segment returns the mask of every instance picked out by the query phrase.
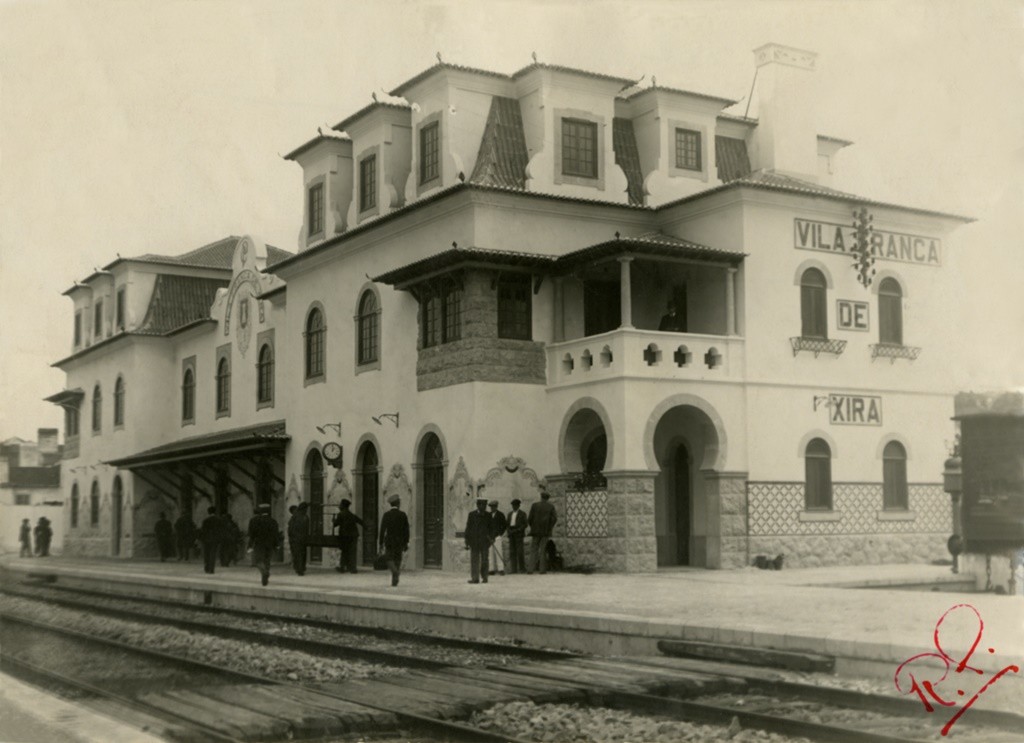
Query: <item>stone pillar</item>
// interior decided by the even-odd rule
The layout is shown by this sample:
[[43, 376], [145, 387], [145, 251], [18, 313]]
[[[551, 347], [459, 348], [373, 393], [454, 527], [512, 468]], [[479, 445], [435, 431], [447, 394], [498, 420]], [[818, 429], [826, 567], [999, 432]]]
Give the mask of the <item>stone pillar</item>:
[[746, 487], [748, 472], [720, 472], [703, 469], [700, 474], [704, 477], [705, 487], [707, 529], [706, 564], [707, 568], [734, 568], [743, 567], [750, 563], [749, 548], [749, 535], [747, 519], [747, 498]]
[[731, 266], [727, 268], [726, 281], [726, 295], [727, 325], [726, 334], [732, 336], [737, 335], [736, 316], [735, 289], [735, 281], [737, 269]]
[[628, 572], [652, 572], [657, 570], [657, 547], [655, 527], [654, 504], [655, 479], [658, 473], [647, 471], [619, 471], [604, 473], [607, 479], [608, 503], [608, 548], [611, 559], [610, 569]]
[[553, 287], [553, 338], [554, 342], [560, 342], [565, 339], [564, 326], [564, 296], [563, 277], [559, 276], [554, 278]]
[[634, 327], [632, 323], [631, 280], [631, 275], [630, 264], [633, 260], [633, 256], [623, 256], [618, 258], [620, 265], [620, 306], [621, 317], [620, 328], [630, 328]]

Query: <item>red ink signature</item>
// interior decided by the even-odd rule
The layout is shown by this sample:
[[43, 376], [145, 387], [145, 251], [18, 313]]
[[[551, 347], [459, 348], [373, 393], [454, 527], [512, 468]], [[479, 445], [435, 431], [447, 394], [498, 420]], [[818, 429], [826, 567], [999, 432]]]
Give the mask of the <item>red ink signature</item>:
[[[945, 707], [956, 707], [957, 701], [943, 699], [935, 688], [949, 677], [951, 666], [955, 674], [973, 673], [979, 676], [985, 675], [982, 670], [968, 664], [981, 640], [984, 626], [982, 618], [976, 608], [968, 604], [957, 604], [946, 611], [935, 625], [933, 640], [938, 653], [931, 652], [918, 654], [906, 660], [897, 668], [894, 679], [897, 690], [904, 694], [917, 694], [928, 713], [935, 712], [931, 700]], [[977, 625], [977, 631], [972, 644], [962, 658], [958, 660], [946, 652], [940, 643], [940, 628], [947, 617], [959, 610], [960, 615], [967, 617], [967, 621], [971, 621], [968, 612], [972, 613]], [[960, 707], [946, 723], [940, 732], [945, 737], [954, 724], [988, 688], [1009, 672], [1018, 673], [1021, 669], [1016, 665], [1009, 665], [994, 674], [968, 699]], [[924, 659], [937, 659], [941, 667], [918, 662]], [[965, 696], [965, 690], [959, 687], [955, 692], [960, 698]], [[909, 688], [905, 689], [900, 680], [909, 681]], [[915, 663], [920, 676], [909, 667]], [[994, 654], [996, 649], [989, 647], [988, 652]]]

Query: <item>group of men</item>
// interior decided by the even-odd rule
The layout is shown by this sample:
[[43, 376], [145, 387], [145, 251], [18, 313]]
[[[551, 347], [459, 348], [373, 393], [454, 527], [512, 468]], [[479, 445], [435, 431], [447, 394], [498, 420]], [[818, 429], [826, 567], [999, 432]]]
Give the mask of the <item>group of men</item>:
[[[35, 543], [35, 554], [44, 557], [49, 555], [49, 549], [53, 532], [49, 519], [45, 517], [40, 517], [34, 529]], [[33, 531], [29, 519], [23, 519], [20, 529], [19, 537], [20, 545], [20, 557], [33, 557], [32, 539]]]
[[[550, 502], [548, 492], [541, 492], [541, 500], [532, 504], [528, 516], [520, 510], [521, 499], [511, 500], [512, 509], [507, 516], [498, 509], [499, 501], [477, 498], [477, 509], [469, 514], [465, 530], [465, 545], [470, 552], [471, 576], [468, 582], [472, 584], [487, 583], [489, 575], [497, 573], [504, 575], [506, 570], [497, 568], [500, 562], [510, 574], [526, 572], [532, 574], [536, 568], [543, 575], [547, 570], [547, 550], [557, 518], [557, 512]], [[532, 544], [530, 568], [526, 568], [525, 539], [529, 527]], [[509, 542], [509, 556], [507, 566], [504, 559], [502, 539], [507, 533]], [[490, 559], [493, 550], [494, 556], [493, 571]]]

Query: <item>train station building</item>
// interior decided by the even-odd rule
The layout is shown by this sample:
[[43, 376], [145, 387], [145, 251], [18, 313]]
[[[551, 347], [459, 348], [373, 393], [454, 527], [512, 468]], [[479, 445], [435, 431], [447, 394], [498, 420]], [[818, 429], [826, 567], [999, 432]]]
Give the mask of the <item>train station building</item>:
[[[466, 561], [461, 532], [478, 496], [528, 505], [546, 488], [560, 513], [554, 541], [566, 565], [634, 573], [672, 566], [731, 568], [783, 553], [786, 566], [925, 561], [943, 557], [952, 519], [940, 476], [953, 430], [953, 363], [949, 353], [950, 295], [957, 278], [945, 265], [964, 217], [874, 200], [832, 187], [837, 153], [852, 143], [816, 131], [813, 99], [815, 54], [769, 43], [755, 51], [757, 118], [729, 114], [732, 99], [538, 62], [509, 75], [439, 62], [295, 149], [297, 251], [283, 251], [260, 241], [258, 229], [179, 254], [119, 258], [70, 288], [74, 328], [70, 354], [55, 364], [67, 373], [66, 387], [48, 398], [66, 409], [64, 476], [66, 553], [132, 556], [155, 555], [153, 526], [160, 512], [203, 516], [210, 505], [232, 513], [243, 529], [256, 503], [269, 502], [280, 524], [299, 500], [312, 503], [315, 529], [330, 533], [330, 517], [343, 497], [367, 523], [361, 555], [372, 562], [375, 530], [388, 495], [401, 494], [413, 528], [408, 563], [413, 568], [462, 569]], [[341, 444], [342, 459], [324, 459], [329, 442]]]

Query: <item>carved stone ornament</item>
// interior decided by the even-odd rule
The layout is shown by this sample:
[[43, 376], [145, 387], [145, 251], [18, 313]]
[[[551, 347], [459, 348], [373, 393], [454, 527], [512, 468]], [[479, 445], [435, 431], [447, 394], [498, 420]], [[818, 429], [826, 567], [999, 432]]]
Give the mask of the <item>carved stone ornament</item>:
[[349, 485], [345, 471], [340, 468], [336, 474], [331, 487], [327, 495], [327, 503], [334, 505], [338, 504], [343, 499], [354, 500], [352, 491]]
[[412, 488], [401, 464], [395, 464], [391, 469], [388, 479], [383, 490], [383, 496], [386, 504], [388, 498], [392, 495], [397, 495], [404, 500], [409, 498], [412, 492]]
[[540, 499], [542, 484], [536, 473], [528, 467], [523, 459], [510, 455], [498, 461], [496, 467], [489, 470], [478, 490], [478, 497], [485, 497], [489, 500], [498, 500], [500, 509], [504, 512], [511, 510], [511, 499], [518, 498], [527, 510], [529, 504]]
[[456, 533], [464, 530], [470, 512], [475, 509], [475, 498], [478, 486], [470, 476], [462, 457], [460, 456], [448, 488], [447, 508], [450, 527], [449, 533]]

